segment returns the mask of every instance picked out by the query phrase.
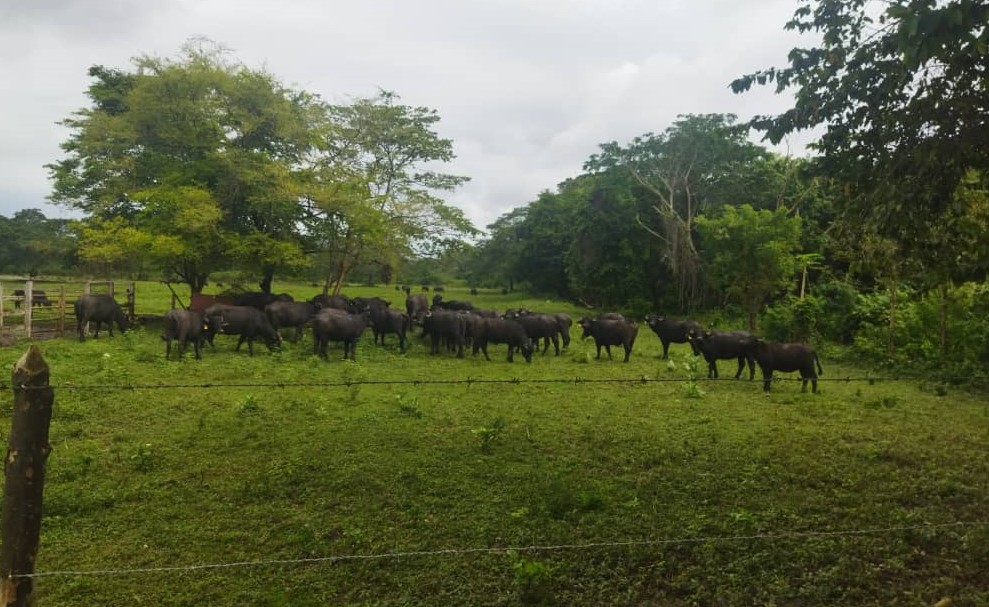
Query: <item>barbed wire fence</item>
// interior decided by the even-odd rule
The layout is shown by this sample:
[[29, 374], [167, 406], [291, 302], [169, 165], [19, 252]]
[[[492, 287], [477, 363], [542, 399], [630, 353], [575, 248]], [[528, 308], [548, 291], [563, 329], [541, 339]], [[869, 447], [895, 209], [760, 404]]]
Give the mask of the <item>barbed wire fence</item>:
[[727, 543], [753, 541], [780, 541], [862, 536], [893, 535], [906, 532], [942, 530], [952, 528], [989, 528], [989, 521], [957, 521], [952, 522], [860, 529], [817, 531], [792, 531], [731, 536], [718, 536], [651, 539], [505, 547], [481, 547], [338, 555], [291, 559], [269, 559], [192, 565], [82, 570], [64, 570], [11, 575], [12, 578], [95, 577], [200, 571], [209, 570], [321, 564], [328, 564], [351, 561], [378, 561], [433, 557], [455, 557], [484, 554], [531, 553], [596, 550], [600, 549], [671, 546], [678, 545]]
[[[739, 383], [750, 381], [731, 378], [674, 377], [660, 378], [643, 376], [616, 378], [591, 378], [578, 376], [550, 378], [478, 378], [469, 376], [462, 379], [345, 379], [326, 381], [199, 382], [177, 383], [72, 383], [52, 384], [52, 388], [63, 390], [132, 390], [254, 388], [266, 388], [279, 389], [313, 387], [321, 388], [367, 386], [405, 386], [494, 385], [558, 384], [565, 385], [622, 384], [649, 384], [718, 382]], [[856, 377], [818, 377], [816, 382], [840, 384], [864, 383], [871, 384], [894, 382], [962, 383], [981, 379], [970, 377], [951, 377], [923, 378], [896, 376], [867, 376]], [[804, 381], [799, 377], [783, 377], [777, 376], [772, 379], [773, 383], [795, 383]], [[0, 382], [0, 391], [12, 390], [15, 386], [6, 382]], [[20, 386], [27, 390], [34, 389], [29, 386]], [[982, 382], [989, 382], [989, 378], [981, 378]], [[761, 383], [762, 379], [751, 380]]]

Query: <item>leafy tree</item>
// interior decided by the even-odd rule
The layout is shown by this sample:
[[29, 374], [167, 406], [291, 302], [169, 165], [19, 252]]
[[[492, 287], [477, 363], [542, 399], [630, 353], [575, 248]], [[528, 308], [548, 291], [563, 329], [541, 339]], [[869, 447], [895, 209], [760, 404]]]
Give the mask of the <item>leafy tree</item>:
[[820, 170], [840, 183], [846, 196], [845, 209], [852, 223], [866, 223], [881, 235], [893, 239], [905, 254], [923, 259], [930, 250], [926, 245], [931, 220], [950, 208], [957, 187], [968, 171], [989, 169], [989, 122], [985, 118], [989, 113], [987, 45], [989, 41], [989, 4], [983, 0], [902, 0], [890, 3], [876, 16], [868, 0], [803, 0], [786, 28], [821, 35], [817, 47], [792, 49], [787, 67], [765, 69], [740, 77], [730, 85], [738, 93], [757, 85], [775, 84], [777, 92], [795, 90], [795, 106], [779, 115], [755, 117], [750, 123], [774, 143], [800, 129], [824, 128], [824, 133], [813, 146], [820, 154]]
[[718, 215], [697, 217], [696, 224], [708, 279], [715, 290], [722, 292], [727, 300], [741, 305], [748, 318], [750, 329], [755, 330], [757, 314], [769, 298], [782, 292], [790, 285], [798, 266], [798, 259], [795, 253], [800, 244], [801, 221], [799, 217], [791, 217], [784, 211], [756, 210], [748, 204], [739, 207], [725, 206]]
[[311, 134], [320, 126], [320, 106], [312, 95], [284, 87], [272, 75], [227, 60], [223, 50], [205, 41], [190, 41], [177, 61], [145, 56], [136, 58], [131, 72], [95, 66], [88, 72], [95, 80], [87, 92], [92, 104], [62, 122], [73, 132], [62, 145], [67, 157], [48, 166], [54, 185], [51, 200], [86, 213], [92, 221], [84, 240], [82, 256], [101, 257], [111, 252], [85, 249], [107, 244], [110, 233], [97, 237], [96, 232], [104, 229], [123, 234], [121, 220], [132, 230], [126, 249], [141, 236], [153, 248], [147, 253], [188, 284], [193, 293], [201, 291], [210, 272], [232, 264], [257, 268], [262, 275], [261, 286], [266, 290], [276, 269], [296, 269], [308, 262], [299, 245], [296, 226], [301, 217], [302, 171], [313, 148]]
[[488, 237], [478, 244], [478, 250], [471, 267], [469, 281], [480, 286], [505, 287], [514, 291], [515, 283], [526, 280], [519, 270], [524, 250], [524, 246], [518, 234], [518, 229], [524, 221], [528, 211], [528, 207], [517, 207], [499, 217], [496, 221], [487, 226]]
[[391, 265], [414, 253], [431, 255], [457, 243], [462, 236], [477, 233], [460, 209], [444, 203], [436, 194], [454, 190], [469, 178], [432, 171], [430, 166], [454, 159], [451, 140], [440, 137], [434, 129], [440, 118], [434, 109], [401, 105], [397, 94], [381, 90], [375, 98], [360, 98], [351, 104], [326, 106], [328, 121], [320, 142], [323, 152], [312, 178], [307, 198], [309, 202], [308, 230], [318, 249], [329, 253], [333, 272], [327, 276], [326, 289], [338, 292], [347, 275], [357, 264], [371, 260]]
[[747, 140], [748, 126], [736, 124], [736, 117], [730, 114], [684, 115], [661, 134], [648, 133], [636, 138], [625, 147], [613, 142], [601, 145], [601, 152], [585, 163], [585, 170], [596, 172], [618, 168], [629, 171], [639, 186], [652, 195], [651, 217], [639, 216], [639, 224], [662, 243], [664, 260], [671, 272], [677, 289], [679, 308], [686, 308], [696, 302], [699, 295], [699, 278], [700, 260], [692, 235], [694, 220], [699, 213], [737, 199], [738, 193], [737, 183], [747, 166], [766, 155], [765, 151]]
[[73, 267], [77, 243], [66, 219], [48, 219], [39, 209], [23, 209], [18, 211], [10, 218], [0, 216], [0, 240], [3, 244], [0, 248], [0, 270], [22, 274], [32, 275], [42, 273], [67, 273]]
[[576, 297], [592, 306], [619, 306], [628, 312], [643, 313], [656, 303], [649, 298], [655, 279], [654, 271], [657, 264], [652, 264], [655, 240], [635, 222], [635, 218], [642, 210], [635, 186], [624, 171], [609, 171], [605, 173], [578, 177], [565, 185], [568, 195], [581, 197], [584, 202], [573, 212], [574, 222], [572, 240], [568, 254], [568, 274], [571, 288]]

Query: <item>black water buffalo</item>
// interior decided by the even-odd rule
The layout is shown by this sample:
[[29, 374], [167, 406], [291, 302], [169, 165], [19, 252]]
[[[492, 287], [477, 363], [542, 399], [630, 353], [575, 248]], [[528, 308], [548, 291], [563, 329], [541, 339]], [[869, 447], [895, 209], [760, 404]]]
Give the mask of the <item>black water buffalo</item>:
[[470, 302], [466, 301], [448, 300], [444, 300], [442, 295], [437, 295], [433, 296], [432, 307], [433, 310], [441, 309], [455, 311], [471, 311], [475, 309], [475, 306]]
[[79, 341], [84, 341], [84, 328], [87, 322], [95, 323], [94, 330], [94, 338], [98, 338], [99, 331], [102, 323], [106, 323], [110, 337], [114, 336], [112, 323], [116, 323], [121, 333], [125, 333], [129, 325], [128, 320], [121, 307], [110, 295], [102, 294], [83, 294], [74, 304], [74, 310], [77, 321], [77, 329]]
[[512, 319], [492, 318], [478, 318], [473, 327], [474, 334], [473, 339], [473, 354], [475, 355], [482, 350], [486, 360], [490, 360], [487, 350], [488, 343], [503, 343], [508, 345], [508, 362], [514, 362], [514, 350], [520, 350], [526, 362], [531, 363], [534, 347], [532, 339], [528, 336], [523, 326], [517, 321]]
[[376, 308], [382, 308], [386, 309], [390, 307], [391, 302], [377, 297], [372, 297], [368, 298], [362, 297], [356, 297], [351, 300], [352, 304], [350, 312], [355, 313], [362, 313], [365, 309], [372, 310]]
[[638, 327], [635, 323], [626, 320], [591, 318], [584, 317], [578, 323], [583, 329], [582, 338], [594, 337], [597, 353], [596, 358], [600, 358], [602, 345], [604, 346], [610, 360], [612, 356], [610, 349], [611, 345], [623, 345], [625, 353], [624, 362], [628, 362], [637, 335]]
[[565, 313], [555, 313], [553, 315], [556, 320], [558, 329], [562, 342], [562, 346], [564, 349], [568, 348], [570, 341], [570, 329], [573, 323], [572, 317]]
[[690, 340], [690, 334], [692, 330], [696, 336], [702, 334], [703, 329], [699, 322], [688, 320], [677, 320], [651, 314], [645, 316], [645, 322], [655, 333], [659, 338], [663, 347], [663, 359], [668, 359], [668, 350], [671, 343], [688, 343]]
[[[53, 306], [53, 303], [47, 296], [44, 290], [36, 289], [31, 289], [32, 306], [35, 307], [41, 306], [48, 307]], [[23, 289], [15, 289], [12, 294], [19, 299], [14, 299], [14, 305], [15, 309], [20, 309], [22, 305], [22, 302], [26, 295], [26, 291]]]
[[[565, 313], [555, 313], [547, 315], [553, 317], [556, 324], [558, 335], [562, 342], [562, 348], [567, 348], [570, 343], [570, 329], [573, 323], [572, 317]], [[516, 318], [536, 314], [530, 310], [523, 308], [505, 311], [505, 318]], [[544, 337], [544, 354], [550, 341], [550, 337]]]
[[522, 325], [525, 330], [527, 335], [532, 339], [535, 347], [537, 347], [540, 339], [544, 340], [544, 346], [542, 352], [544, 354], [548, 351], [549, 343], [553, 343], [556, 356], [560, 354], [559, 336], [559, 328], [557, 320], [554, 315], [534, 313], [526, 311], [523, 313], [518, 313], [505, 317], [515, 320]]
[[281, 338], [262, 311], [252, 306], [229, 306], [220, 304], [209, 307], [206, 311], [208, 322], [215, 327], [216, 332], [231, 335], [239, 335], [239, 339], [235, 350], [238, 351], [244, 342], [248, 343], [249, 354], [253, 357], [253, 341], [258, 338], [262, 339], [270, 351], [274, 351], [281, 343]]
[[346, 311], [353, 311], [354, 307], [351, 300], [347, 297], [343, 295], [317, 295], [309, 300], [318, 310], [325, 309], [336, 309]]
[[755, 347], [757, 338], [750, 333], [742, 331], [727, 332], [705, 331], [691, 331], [687, 337], [696, 357], [702, 354], [708, 364], [708, 378], [719, 378], [716, 361], [720, 360], [737, 359], [738, 368], [734, 379], [739, 379], [747, 362], [751, 381], [754, 377], [754, 365]]
[[322, 310], [314, 316], [311, 322], [312, 326], [314, 346], [314, 353], [326, 359], [329, 341], [343, 342], [344, 350], [343, 360], [349, 358], [355, 361], [357, 344], [364, 331], [371, 323], [370, 312], [366, 311], [360, 314], [355, 314], [331, 308]]
[[406, 348], [407, 338], [407, 333], [411, 327], [410, 317], [401, 311], [379, 306], [370, 307], [370, 314], [374, 339], [376, 345], [380, 336], [381, 345], [384, 346], [385, 334], [394, 333], [398, 336], [399, 340], [400, 351], [404, 353]]
[[467, 334], [467, 315], [459, 312], [440, 310], [426, 313], [423, 322], [423, 336], [429, 335], [430, 341], [430, 354], [439, 354], [439, 347], [440, 343], [446, 344], [448, 349], [456, 350], [458, 358], [463, 358]]
[[817, 378], [823, 371], [818, 357], [813, 347], [804, 343], [780, 343], [757, 340], [755, 346], [755, 359], [762, 371], [764, 392], [769, 393], [774, 371], [789, 372], [799, 371], [802, 379], [802, 392], [806, 392], [808, 380], [812, 381], [812, 392], [817, 393]]
[[197, 311], [189, 310], [171, 309], [164, 315], [162, 339], [166, 342], [166, 360], [169, 359], [173, 340], [178, 341], [178, 358], [181, 359], [184, 355], [189, 342], [193, 344], [196, 359], [200, 359], [202, 345], [207, 339], [212, 328], [206, 316]]
[[425, 316], [429, 310], [429, 306], [427, 296], [420, 294], [410, 295], [406, 298], [406, 311], [412, 322], [422, 325]]
[[245, 292], [237, 295], [232, 298], [233, 305], [240, 306], [249, 306], [257, 309], [263, 311], [267, 305], [277, 301], [282, 301], [291, 302], [295, 299], [289, 294], [285, 293], [279, 294], [275, 294], [263, 292]]
[[274, 301], [265, 307], [264, 312], [273, 328], [277, 331], [283, 327], [294, 327], [295, 331], [292, 341], [297, 342], [301, 338], [304, 326], [308, 323], [317, 310], [316, 306], [310, 302], [300, 302]]

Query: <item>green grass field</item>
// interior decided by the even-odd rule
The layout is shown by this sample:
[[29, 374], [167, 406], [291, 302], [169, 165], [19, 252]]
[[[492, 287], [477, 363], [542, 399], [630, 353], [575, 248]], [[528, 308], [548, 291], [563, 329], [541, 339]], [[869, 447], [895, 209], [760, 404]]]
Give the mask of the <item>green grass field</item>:
[[[562, 356], [536, 354], [532, 364], [505, 362], [505, 346], [491, 347], [492, 360], [431, 355], [419, 340], [402, 356], [392, 335], [386, 348], [373, 346], [368, 332], [353, 363], [341, 361], [342, 347], [331, 348], [328, 362], [312, 356], [310, 336], [273, 354], [233, 352], [236, 338], [222, 335], [200, 360], [166, 361], [158, 330], [140, 329], [108, 339], [39, 341], [56, 390], [38, 572], [61, 573], [37, 579], [39, 605], [930, 605], [947, 596], [957, 605], [989, 605], [989, 405], [985, 396], [912, 381], [835, 381], [866, 376], [869, 370], [839, 362], [823, 347], [821, 392], [803, 394], [792, 376], [764, 396], [759, 381], [708, 381], [686, 345], [673, 345], [670, 362], [660, 360], [660, 340], [643, 324], [630, 363], [593, 359], [593, 345], [577, 338]], [[500, 309], [523, 304], [536, 310], [581, 312], [560, 303], [451, 290], [446, 296]], [[138, 313], [161, 313], [169, 306], [164, 286], [140, 283]], [[12, 394], [5, 376], [1, 392], [3, 438], [9, 433]], [[389, 288], [346, 289], [349, 295], [380, 295], [400, 305], [405, 295]], [[0, 349], [0, 359], [9, 370], [28, 344]], [[735, 362], [724, 361], [721, 376], [733, 376]], [[307, 297], [318, 289], [278, 289]]]

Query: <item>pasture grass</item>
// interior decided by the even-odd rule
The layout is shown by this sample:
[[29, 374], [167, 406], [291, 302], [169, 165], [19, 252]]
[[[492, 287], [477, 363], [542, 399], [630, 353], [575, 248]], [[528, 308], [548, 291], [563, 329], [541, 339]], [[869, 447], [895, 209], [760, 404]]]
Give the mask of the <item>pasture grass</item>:
[[[802, 394], [796, 381], [779, 381], [765, 397], [759, 381], [708, 381], [685, 345], [671, 347], [671, 362], [661, 360], [659, 339], [643, 324], [630, 363], [595, 359], [592, 344], [579, 340], [579, 328], [568, 351], [507, 364], [504, 345], [489, 348], [492, 359], [430, 355], [421, 339], [400, 355], [394, 335], [383, 349], [364, 336], [355, 362], [341, 361], [342, 347], [332, 347], [327, 362], [311, 354], [311, 336], [271, 354], [259, 345], [254, 357], [233, 350], [237, 338], [220, 335], [200, 360], [166, 361], [157, 329], [146, 327], [110, 338], [40, 342], [56, 391], [38, 572], [101, 571], [263, 562], [257, 565], [38, 578], [38, 605], [839, 605], [928, 605], [948, 596], [958, 605], [989, 605], [989, 526], [929, 526], [988, 521], [989, 486], [989, 407], [984, 395], [909, 381], [835, 381], [866, 376], [866, 370], [824, 358], [819, 394]], [[498, 310], [519, 306], [580, 314], [564, 304], [491, 293], [474, 296], [448, 288], [447, 299], [468, 299]], [[384, 297], [399, 306], [404, 293], [367, 287], [346, 294]], [[1, 391], [4, 438], [9, 431], [10, 389]], [[23, 344], [0, 351], [8, 370], [25, 349]], [[167, 309], [158, 298], [143, 305], [138, 285], [138, 308]], [[734, 375], [734, 361], [721, 362], [722, 377]], [[413, 555], [450, 549], [493, 550]]]

